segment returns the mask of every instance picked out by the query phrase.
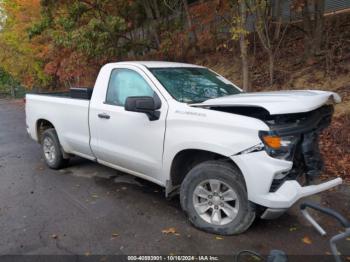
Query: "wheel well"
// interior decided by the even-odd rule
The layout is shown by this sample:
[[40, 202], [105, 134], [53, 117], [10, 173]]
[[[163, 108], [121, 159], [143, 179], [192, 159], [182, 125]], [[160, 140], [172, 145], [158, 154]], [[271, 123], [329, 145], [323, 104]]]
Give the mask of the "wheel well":
[[37, 135], [39, 143], [41, 142], [41, 139], [43, 132], [47, 130], [47, 129], [54, 128], [53, 124], [50, 122], [44, 119], [39, 119], [37, 122], [37, 127], [36, 125], [37, 131]]
[[181, 185], [182, 182], [189, 171], [196, 165], [205, 161], [212, 160], [226, 160], [231, 162], [234, 164], [231, 159], [225, 156], [215, 153], [207, 151], [194, 149], [187, 149], [189, 150], [184, 150], [178, 153], [175, 157], [172, 163], [170, 176], [171, 178], [171, 184], [174, 189]]

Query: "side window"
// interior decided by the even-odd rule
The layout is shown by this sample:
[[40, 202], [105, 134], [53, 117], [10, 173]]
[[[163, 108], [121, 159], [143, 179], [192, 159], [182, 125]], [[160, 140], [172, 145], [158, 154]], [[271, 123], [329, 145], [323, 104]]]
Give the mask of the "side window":
[[126, 98], [132, 96], [153, 96], [154, 92], [148, 84], [141, 75], [134, 71], [129, 69], [114, 69], [111, 74], [111, 75], [107, 91], [106, 99], [106, 103], [120, 106], [124, 106]]

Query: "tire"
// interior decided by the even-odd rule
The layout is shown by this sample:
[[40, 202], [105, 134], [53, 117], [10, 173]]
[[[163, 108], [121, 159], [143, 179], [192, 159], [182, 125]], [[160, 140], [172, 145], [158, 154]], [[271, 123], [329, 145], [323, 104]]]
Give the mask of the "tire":
[[[230, 235], [239, 234], [247, 230], [251, 225], [255, 218], [255, 210], [254, 206], [248, 199], [244, 180], [242, 175], [238, 168], [227, 162], [219, 161], [207, 161], [199, 164], [189, 171], [181, 186], [180, 193], [180, 200], [182, 208], [188, 217], [191, 223], [197, 228], [207, 232], [222, 235]], [[202, 188], [206, 189], [203, 192]]]
[[44, 131], [41, 138], [41, 143], [43, 152], [43, 156], [46, 163], [51, 169], [55, 169], [55, 170], [63, 168], [67, 166], [69, 159], [67, 159], [63, 158], [63, 154], [62, 153], [61, 148], [56, 131], [52, 128], [51, 128]]

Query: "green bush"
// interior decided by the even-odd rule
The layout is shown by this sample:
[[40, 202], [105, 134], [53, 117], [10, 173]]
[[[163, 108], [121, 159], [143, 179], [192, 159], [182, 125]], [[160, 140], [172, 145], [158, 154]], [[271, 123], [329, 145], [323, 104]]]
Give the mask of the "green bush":
[[17, 81], [8, 73], [1, 68], [0, 69], [0, 97], [14, 97], [19, 98], [23, 97], [25, 93], [23, 88], [18, 81]]

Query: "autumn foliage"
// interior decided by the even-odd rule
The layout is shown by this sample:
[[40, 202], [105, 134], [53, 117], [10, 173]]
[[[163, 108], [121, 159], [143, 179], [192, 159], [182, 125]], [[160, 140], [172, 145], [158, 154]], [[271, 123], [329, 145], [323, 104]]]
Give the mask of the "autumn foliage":
[[[310, 88], [322, 87], [340, 92], [345, 102], [344, 110], [337, 112], [333, 124], [322, 136], [321, 146], [326, 155], [326, 175], [348, 177], [350, 171], [349, 132], [350, 134], [349, 106], [350, 38], [350, 15], [344, 12], [340, 15], [324, 16], [324, 0], [290, 0], [290, 12], [297, 20], [288, 19], [282, 20], [280, 6], [273, 6], [268, 3], [283, 1], [247, 0], [209, 0], [205, 1], [179, 0], [0, 0], [0, 88], [5, 83], [19, 83], [27, 89], [63, 90], [73, 86], [92, 86], [100, 66], [111, 61], [152, 59], [181, 61], [198, 63], [210, 66], [238, 84], [242, 84], [242, 64], [249, 72], [251, 91]], [[242, 56], [242, 46], [246, 47], [246, 55]], [[242, 2], [248, 5], [244, 9], [240, 9]], [[315, 13], [306, 8], [311, 6]]]
[[[222, 17], [231, 11], [227, 1], [200, 1], [188, 6], [185, 0], [164, 1], [164, 0], [127, 1], [121, 0], [116, 1], [106, 0], [61, 0], [57, 1], [49, 0], [4, 0], [0, 5], [2, 10], [6, 16], [3, 29], [0, 35], [0, 45], [3, 51], [0, 55], [1, 66], [29, 89], [34, 87], [54, 89], [68, 88], [73, 85], [87, 85], [92, 83], [101, 65], [107, 62], [127, 59], [150, 55], [158, 59], [173, 60], [185, 60], [190, 56], [213, 50], [213, 47], [222, 45], [223, 39], [229, 36], [220, 32], [223, 25]], [[185, 19], [184, 5], [189, 9]]]
[[1, 5], [3, 12], [6, 17], [3, 22], [0, 40], [0, 50], [1, 48], [0, 59], [1, 67], [19, 81], [29, 88], [35, 85], [46, 85], [48, 79], [43, 70], [43, 64], [40, 58], [45, 51], [47, 43], [42, 42], [39, 38], [35, 41], [29, 40], [28, 31], [32, 24], [40, 19], [40, 0], [28, 0], [24, 1], [20, 0], [4, 0]]

